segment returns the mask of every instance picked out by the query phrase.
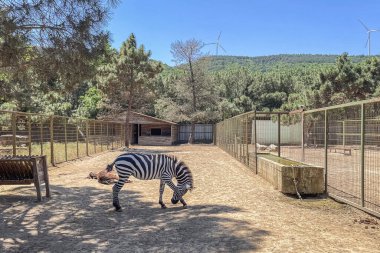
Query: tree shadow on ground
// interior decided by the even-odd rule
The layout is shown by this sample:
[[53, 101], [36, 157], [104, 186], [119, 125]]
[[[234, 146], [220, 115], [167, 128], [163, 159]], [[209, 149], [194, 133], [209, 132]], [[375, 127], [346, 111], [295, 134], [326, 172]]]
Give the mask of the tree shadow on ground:
[[225, 217], [226, 213], [232, 214], [245, 213], [242, 209], [221, 205], [190, 205], [188, 209], [171, 205], [165, 210], [161, 209], [157, 203], [142, 201], [141, 193], [128, 190], [123, 190], [120, 195], [124, 211], [120, 213], [115, 212], [111, 205], [111, 190], [92, 187], [78, 187], [66, 188], [59, 186], [52, 186], [53, 198], [39, 203], [31, 196], [1, 196], [0, 203], [0, 252], [95, 252], [134, 252], [138, 251], [143, 252], [231, 252], [252, 251], [256, 249], [265, 236], [269, 235], [269, 231], [261, 230], [244, 221]]

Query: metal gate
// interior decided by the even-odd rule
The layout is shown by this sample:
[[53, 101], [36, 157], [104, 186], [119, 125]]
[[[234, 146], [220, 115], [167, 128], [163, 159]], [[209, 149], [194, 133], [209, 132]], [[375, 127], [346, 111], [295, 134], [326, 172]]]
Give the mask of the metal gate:
[[[194, 142], [199, 143], [213, 143], [214, 132], [213, 129], [214, 129], [213, 124], [195, 124]], [[185, 125], [181, 125], [179, 126], [178, 137], [178, 142], [181, 143], [187, 143], [189, 140], [191, 132], [191, 126], [192, 125], [189, 124]]]

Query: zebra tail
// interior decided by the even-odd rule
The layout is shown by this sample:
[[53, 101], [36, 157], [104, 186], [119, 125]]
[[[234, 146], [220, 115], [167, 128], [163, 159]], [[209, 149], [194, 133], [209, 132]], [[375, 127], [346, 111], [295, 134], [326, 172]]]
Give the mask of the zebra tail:
[[107, 166], [106, 168], [107, 172], [111, 172], [113, 168], [115, 162], [112, 163], [108, 165]]

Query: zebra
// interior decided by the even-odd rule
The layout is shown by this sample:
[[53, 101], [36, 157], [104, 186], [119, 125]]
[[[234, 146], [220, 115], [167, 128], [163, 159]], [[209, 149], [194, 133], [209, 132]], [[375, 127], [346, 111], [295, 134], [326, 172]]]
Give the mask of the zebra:
[[[173, 195], [171, 201], [173, 204], [177, 204], [179, 200], [185, 209], [187, 205], [183, 198], [187, 191], [193, 189], [193, 177], [191, 172], [187, 165], [182, 161], [173, 156], [170, 156], [162, 154], [151, 154], [129, 153], [125, 153], [120, 155], [110, 164], [106, 167], [108, 172], [112, 171], [114, 165], [119, 176], [119, 180], [113, 185], [113, 205], [116, 211], [121, 212], [122, 210], [119, 201], [118, 194], [125, 183], [131, 175], [138, 179], [145, 180], [160, 179], [159, 203], [162, 209], [167, 208], [162, 199], [165, 185], [166, 183], [173, 191]], [[172, 181], [173, 176], [178, 181], [177, 187]]]

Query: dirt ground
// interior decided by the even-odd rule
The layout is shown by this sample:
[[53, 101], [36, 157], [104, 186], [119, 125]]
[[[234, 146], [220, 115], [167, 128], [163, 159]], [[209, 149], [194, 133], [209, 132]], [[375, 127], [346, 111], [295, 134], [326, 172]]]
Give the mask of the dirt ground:
[[133, 147], [141, 151], [162, 152], [177, 156], [186, 162], [193, 172], [196, 189], [184, 197], [190, 207], [184, 209], [179, 205], [170, 204], [171, 190], [166, 186], [164, 199], [169, 209], [163, 210], [158, 203], [159, 180], [143, 181], [131, 178], [132, 182], [125, 185], [120, 194], [120, 201], [124, 212], [115, 212], [112, 206], [112, 185], [103, 185], [85, 177], [91, 172], [100, 171], [122, 151], [109, 152], [85, 159], [67, 163], [49, 169], [51, 184], [52, 198], [41, 203], [37, 203], [34, 186], [0, 186], [0, 252], [380, 252], [380, 221], [354, 208], [323, 198], [308, 199], [301, 201], [290, 196], [286, 196], [275, 190], [265, 181], [217, 147], [205, 145], [184, 145], [169, 147]]

